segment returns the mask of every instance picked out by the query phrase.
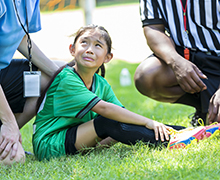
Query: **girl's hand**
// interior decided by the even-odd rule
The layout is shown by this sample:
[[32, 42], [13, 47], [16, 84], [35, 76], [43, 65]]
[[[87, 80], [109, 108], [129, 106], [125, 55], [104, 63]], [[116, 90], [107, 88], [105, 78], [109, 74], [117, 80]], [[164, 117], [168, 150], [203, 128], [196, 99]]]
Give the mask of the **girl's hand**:
[[[160, 135], [160, 138], [162, 142], [166, 140], [169, 141], [169, 136], [170, 132], [169, 130], [173, 128], [167, 126], [162, 123], [156, 122], [158, 121], [151, 120], [147, 122], [146, 126], [149, 130], [150, 129], [154, 130], [155, 134], [155, 138], [158, 142], [159, 138]], [[165, 136], [165, 140], [164, 138]]]

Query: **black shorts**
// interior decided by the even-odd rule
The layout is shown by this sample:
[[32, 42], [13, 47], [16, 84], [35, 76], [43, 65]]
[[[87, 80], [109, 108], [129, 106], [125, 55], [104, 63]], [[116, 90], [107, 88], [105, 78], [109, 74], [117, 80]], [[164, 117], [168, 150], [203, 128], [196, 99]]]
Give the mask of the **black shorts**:
[[[201, 106], [201, 110], [203, 113], [207, 113], [208, 111], [209, 103], [210, 99], [215, 92], [216, 92], [219, 87], [220, 81], [220, 56], [215, 55], [211, 54], [210, 55], [200, 51], [190, 51], [190, 61], [194, 63], [207, 77], [209, 79], [202, 79], [202, 81], [206, 84], [207, 88], [207, 89], [199, 93], [191, 94], [187, 93], [194, 98], [200, 98]], [[183, 48], [181, 48], [177, 47], [177, 52], [181, 55], [183, 56]]]
[[[23, 89], [23, 71], [28, 71], [30, 70], [29, 65], [29, 61], [26, 59], [13, 59], [9, 65], [5, 68], [0, 70], [0, 83], [5, 94], [6, 98], [13, 113], [22, 113], [26, 99], [26, 98], [23, 97], [24, 92]], [[38, 68], [36, 66], [32, 65], [32, 68], [35, 72]]]
[[78, 152], [75, 146], [76, 137], [77, 129], [79, 125], [72, 127], [68, 129], [66, 133], [65, 144], [65, 150], [67, 155], [73, 155], [78, 153]]

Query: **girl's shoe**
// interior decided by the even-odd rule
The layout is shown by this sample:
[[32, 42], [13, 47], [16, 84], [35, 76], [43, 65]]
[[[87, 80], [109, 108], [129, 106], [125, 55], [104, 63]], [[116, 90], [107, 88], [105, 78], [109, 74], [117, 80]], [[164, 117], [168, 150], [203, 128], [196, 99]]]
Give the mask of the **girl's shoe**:
[[208, 126], [205, 126], [206, 130], [206, 134], [205, 137], [208, 138], [212, 138], [217, 136], [220, 135], [220, 123], [214, 123]]
[[201, 127], [193, 128], [194, 127], [187, 128], [183, 130], [177, 131], [172, 129], [171, 131], [169, 144], [168, 145], [168, 149], [173, 149], [186, 148], [190, 146], [191, 144], [196, 142], [196, 143], [200, 140], [204, 139], [206, 136], [206, 128], [203, 126], [199, 126]]

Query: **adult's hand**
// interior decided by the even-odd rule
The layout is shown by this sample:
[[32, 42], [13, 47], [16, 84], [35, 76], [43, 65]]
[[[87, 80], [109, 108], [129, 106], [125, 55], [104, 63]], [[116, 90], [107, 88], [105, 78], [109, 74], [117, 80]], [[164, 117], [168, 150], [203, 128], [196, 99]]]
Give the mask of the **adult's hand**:
[[11, 150], [11, 157], [9, 158], [13, 159], [15, 156], [17, 152], [17, 148], [18, 144], [16, 144], [20, 141], [21, 143], [21, 136], [15, 117], [12, 112], [7, 101], [2, 88], [0, 84], [0, 118], [2, 122], [2, 125], [0, 131], [0, 160], [5, 158]]
[[11, 159], [12, 159], [16, 156], [18, 148], [18, 144], [19, 142], [22, 143], [21, 135], [18, 127], [14, 127], [11, 125], [7, 125], [3, 124], [1, 127], [0, 134], [0, 160], [1, 160], [5, 159], [8, 155], [11, 150], [10, 160]]
[[171, 67], [173, 70], [176, 77], [178, 83], [185, 92], [193, 94], [204, 90], [208, 88], [206, 86], [201, 79], [207, 79], [207, 77], [200, 71], [198, 67], [189, 61], [181, 57], [177, 59], [175, 59], [171, 65]]
[[177, 82], [184, 91], [190, 93], [194, 93], [199, 92], [207, 88], [205, 84], [202, 82], [201, 78], [204, 79], [208, 78], [198, 69], [198, 67], [178, 54], [175, 48], [175, 45], [173, 41], [170, 37], [171, 36], [167, 36], [165, 32], [165, 28], [163, 24], [159, 24], [157, 25], [153, 25], [145, 26], [144, 29], [144, 33], [148, 43], [148, 45], [157, 57], [158, 57], [171, 67], [176, 77], [177, 81]]
[[212, 97], [211, 96], [209, 107], [209, 114], [208, 119], [210, 124], [214, 122], [216, 122], [220, 123], [220, 89], [218, 89]]

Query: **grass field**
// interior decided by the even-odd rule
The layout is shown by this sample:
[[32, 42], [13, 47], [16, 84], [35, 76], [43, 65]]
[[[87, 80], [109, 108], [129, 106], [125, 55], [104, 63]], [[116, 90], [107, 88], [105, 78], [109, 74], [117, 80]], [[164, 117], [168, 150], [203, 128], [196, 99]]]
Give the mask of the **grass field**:
[[[45, 179], [49, 180], [54, 179], [84, 179], [100, 179], [105, 180], [120, 179], [124, 180], [149, 179], [161, 180], [172, 179], [220, 179], [220, 165], [219, 161], [220, 153], [220, 144], [218, 139], [208, 139], [186, 149], [172, 151], [165, 149], [150, 149], [142, 143], [138, 143], [134, 146], [130, 146], [119, 143], [107, 149], [97, 149], [91, 148], [89, 153], [82, 155], [80, 154], [73, 156], [57, 158], [50, 161], [40, 162], [35, 159], [34, 156], [28, 156], [24, 165], [20, 164], [16, 164], [11, 167], [7, 167], [1, 166], [0, 176], [1, 180], [6, 179], [41, 179]], [[132, 75], [132, 77], [138, 64], [132, 64], [122, 61], [114, 60], [108, 64], [106, 78], [112, 86], [120, 101], [124, 104], [126, 108], [140, 114], [167, 124], [175, 124], [189, 126], [189, 122], [188, 115], [194, 111], [192, 108], [180, 105], [174, 105], [156, 102], [145, 97], [138, 93], [134, 86], [126, 87], [120, 87], [119, 80], [119, 73], [123, 67], [128, 68]], [[26, 151], [32, 152], [31, 136], [33, 119], [21, 130], [23, 141], [23, 146]]]

